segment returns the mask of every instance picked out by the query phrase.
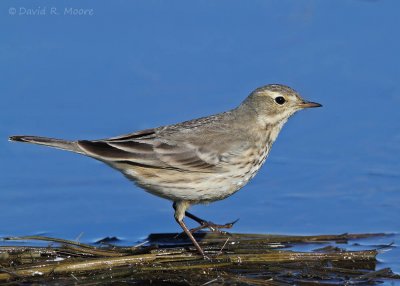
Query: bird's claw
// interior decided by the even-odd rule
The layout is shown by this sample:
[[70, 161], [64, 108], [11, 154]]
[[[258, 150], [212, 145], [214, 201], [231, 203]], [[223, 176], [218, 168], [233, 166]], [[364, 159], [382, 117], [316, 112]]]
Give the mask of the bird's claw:
[[[200, 230], [208, 228], [211, 232], [219, 233], [225, 235], [230, 235], [230, 233], [226, 231], [220, 230], [223, 229], [229, 229], [233, 227], [239, 220], [240, 219], [236, 219], [236, 220], [229, 223], [224, 224], [220, 225], [221, 224], [216, 224], [210, 221], [201, 221], [200, 226], [193, 228], [189, 230], [192, 234]], [[185, 234], [183, 231], [175, 236], [175, 238], [178, 238]]]
[[202, 229], [208, 228], [211, 232], [214, 232], [224, 234], [229, 234], [228, 232], [220, 230], [223, 229], [229, 229], [233, 227], [233, 225], [240, 219], [235, 220], [235, 221], [221, 225], [220, 224], [216, 224], [210, 221], [202, 221], [200, 226], [190, 229], [190, 232], [193, 233]]

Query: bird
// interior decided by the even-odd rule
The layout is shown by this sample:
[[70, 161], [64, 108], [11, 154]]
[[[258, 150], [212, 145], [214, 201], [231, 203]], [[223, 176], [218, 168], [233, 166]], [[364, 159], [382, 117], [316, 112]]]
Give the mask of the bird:
[[[309, 108], [321, 107], [321, 104], [304, 100], [294, 89], [282, 84], [268, 84], [256, 89], [238, 106], [228, 111], [175, 124], [142, 130], [114, 137], [96, 140], [79, 140], [71, 141], [45, 137], [18, 135], [9, 137], [9, 141], [16, 141], [37, 144], [78, 153], [101, 161], [119, 171], [126, 177], [147, 192], [173, 202], [174, 218], [189, 238], [201, 256], [208, 258], [204, 251], [192, 234], [196, 230], [206, 228], [217, 231], [221, 228], [230, 228], [235, 222], [222, 225], [215, 224], [195, 216], [188, 211], [190, 206], [198, 204], [206, 204], [227, 198], [245, 186], [256, 174], [264, 163], [270, 152], [272, 146], [282, 128], [289, 118], [298, 111]], [[185, 216], [201, 224], [197, 228], [189, 229], [184, 221]]]

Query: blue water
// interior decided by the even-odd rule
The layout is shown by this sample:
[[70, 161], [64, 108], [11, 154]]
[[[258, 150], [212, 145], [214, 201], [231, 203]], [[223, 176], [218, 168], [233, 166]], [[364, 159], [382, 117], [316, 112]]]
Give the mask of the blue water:
[[[295, 88], [304, 98], [322, 103], [323, 108], [300, 112], [290, 120], [281, 133], [264, 167], [244, 189], [228, 199], [205, 206], [196, 206], [191, 210], [201, 217], [224, 223], [240, 218], [233, 231], [290, 234], [313, 234], [354, 232], [399, 232], [400, 228], [400, 77], [399, 1], [227, 1], [52, 1], [2, 0], [0, 4], [0, 139], [0, 211], [1, 223], [0, 236], [38, 234], [73, 239], [81, 235], [81, 241], [92, 241], [107, 236], [117, 236], [129, 242], [137, 241], [154, 232], [176, 232], [180, 229], [173, 219], [171, 203], [146, 193], [105, 165], [83, 156], [41, 147], [7, 142], [8, 135], [25, 134], [75, 139], [94, 139], [114, 136], [140, 129], [173, 123], [226, 110], [236, 106], [256, 87], [269, 83], [283, 83]], [[393, 270], [400, 272], [398, 247], [380, 256]], [[91, 15], [69, 15], [70, 8], [92, 10]], [[27, 15], [28, 9], [44, 10], [44, 15]], [[398, 246], [399, 236], [389, 238]], [[59, 15], [49, 14], [54, 7]]]

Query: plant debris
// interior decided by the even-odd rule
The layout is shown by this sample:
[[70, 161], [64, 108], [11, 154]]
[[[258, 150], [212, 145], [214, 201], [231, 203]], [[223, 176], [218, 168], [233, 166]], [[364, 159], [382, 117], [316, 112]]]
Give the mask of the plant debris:
[[[112, 245], [117, 238], [107, 239], [95, 246], [61, 239], [38, 236], [12, 237], [4, 238], [7, 242], [21, 240], [26, 241], [39, 240], [49, 242], [48, 247], [20, 246], [0, 246], [0, 283], [12, 285], [22, 285], [28, 283], [51, 285], [68, 285], [72, 283], [82, 285], [91, 285], [95, 283], [116, 283], [120, 285], [136, 283], [141, 285], [152, 283], [158, 285], [261, 285], [341, 285], [345, 284], [364, 285], [372, 285], [400, 279], [399, 275], [395, 274], [388, 268], [376, 270], [378, 249], [348, 250], [344, 248], [350, 240], [354, 242], [366, 238], [382, 236], [386, 234], [355, 234], [304, 236], [295, 236], [252, 234], [225, 234], [201, 232], [194, 235], [211, 259], [203, 259], [185, 237], [174, 233], [168, 234], [150, 234], [145, 243], [132, 247], [124, 247]], [[296, 251], [298, 246], [310, 246], [311, 251]]]

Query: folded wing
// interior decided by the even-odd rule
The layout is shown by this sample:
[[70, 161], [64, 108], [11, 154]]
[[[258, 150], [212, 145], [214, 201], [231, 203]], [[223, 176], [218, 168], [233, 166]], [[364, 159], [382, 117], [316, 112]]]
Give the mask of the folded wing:
[[181, 142], [158, 136], [156, 128], [141, 131], [107, 139], [90, 141], [86, 140], [78, 141], [78, 145], [87, 155], [110, 164], [117, 163], [150, 168], [171, 169], [179, 171], [204, 172], [212, 172], [220, 168], [221, 157], [220, 154], [211, 152], [202, 146], [187, 142]]

